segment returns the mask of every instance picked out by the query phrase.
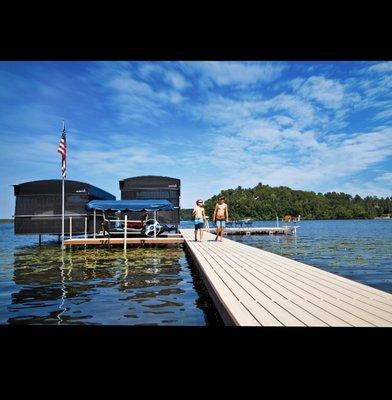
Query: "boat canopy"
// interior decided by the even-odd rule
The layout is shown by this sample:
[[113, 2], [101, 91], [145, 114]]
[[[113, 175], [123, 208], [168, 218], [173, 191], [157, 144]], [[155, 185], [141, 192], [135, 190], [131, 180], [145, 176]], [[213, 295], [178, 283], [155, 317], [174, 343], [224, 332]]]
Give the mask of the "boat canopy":
[[167, 200], [152, 199], [150, 200], [92, 200], [86, 204], [86, 210], [119, 211], [132, 211], [136, 212], [145, 211], [170, 211], [174, 209], [173, 204]]

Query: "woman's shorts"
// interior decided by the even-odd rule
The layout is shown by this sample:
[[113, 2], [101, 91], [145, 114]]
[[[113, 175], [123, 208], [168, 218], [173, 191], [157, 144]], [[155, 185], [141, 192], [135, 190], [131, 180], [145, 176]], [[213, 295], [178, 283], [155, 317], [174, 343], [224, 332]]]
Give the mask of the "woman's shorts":
[[225, 220], [216, 220], [216, 227], [219, 228], [224, 228], [225, 226]]
[[203, 218], [196, 218], [195, 221], [195, 229], [203, 229], [204, 227], [204, 223]]

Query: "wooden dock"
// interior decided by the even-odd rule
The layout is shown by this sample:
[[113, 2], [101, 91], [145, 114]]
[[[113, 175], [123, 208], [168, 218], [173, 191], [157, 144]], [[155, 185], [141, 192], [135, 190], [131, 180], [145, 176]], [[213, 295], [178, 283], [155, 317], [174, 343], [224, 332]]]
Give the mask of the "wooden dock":
[[[291, 227], [285, 226], [283, 227], [227, 227], [223, 230], [225, 235], [250, 235], [254, 234], [259, 235], [268, 235], [282, 234], [287, 235], [296, 233], [297, 226]], [[210, 233], [215, 233], [216, 228], [211, 228], [207, 229]]]
[[194, 242], [194, 229], [182, 229], [185, 245], [193, 259], [224, 322], [229, 325], [253, 326], [344, 327], [392, 327], [392, 295], [376, 289], [305, 264], [225, 238], [222, 242], [215, 242], [215, 236], [205, 231], [203, 242]]
[[[120, 245], [124, 246], [124, 242], [126, 239], [126, 245], [133, 245], [133, 246], [149, 244], [151, 245], [176, 244], [185, 242], [181, 234], [172, 234], [170, 235], [154, 237], [129, 237], [125, 239], [122, 237], [110, 237], [110, 245]], [[83, 238], [83, 237], [68, 239], [64, 241], [65, 246], [71, 247], [72, 246], [107, 246], [109, 242], [108, 238], [101, 236], [102, 237], [90, 238]]]

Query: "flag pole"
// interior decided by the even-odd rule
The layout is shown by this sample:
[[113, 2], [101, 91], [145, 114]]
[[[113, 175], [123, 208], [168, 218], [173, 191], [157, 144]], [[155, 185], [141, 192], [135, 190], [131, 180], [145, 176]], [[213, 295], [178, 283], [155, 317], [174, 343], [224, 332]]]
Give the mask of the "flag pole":
[[62, 181], [62, 232], [61, 249], [63, 250], [65, 249], [64, 242], [64, 232], [65, 214], [65, 179], [63, 176]]
[[[62, 233], [61, 250], [65, 250], [64, 240], [65, 220], [65, 175], [63, 169], [62, 170]], [[64, 134], [65, 132], [65, 123], [63, 119], [62, 133]], [[62, 163], [66, 162], [66, 158], [65, 157], [65, 161], [63, 157], [62, 161], [63, 159]], [[65, 165], [66, 168], [66, 163]]]

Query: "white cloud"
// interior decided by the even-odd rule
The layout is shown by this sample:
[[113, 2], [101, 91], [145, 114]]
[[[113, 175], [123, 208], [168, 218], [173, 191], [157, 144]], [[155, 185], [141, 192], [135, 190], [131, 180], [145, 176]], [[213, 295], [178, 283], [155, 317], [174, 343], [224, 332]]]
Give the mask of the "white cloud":
[[186, 89], [187, 88], [191, 86], [190, 82], [185, 79], [182, 75], [176, 72], [172, 71], [167, 71], [165, 75], [165, 78], [168, 83], [172, 85], [175, 89], [180, 90]]
[[365, 69], [366, 72], [375, 73], [379, 73], [392, 72], [392, 62], [390, 61], [386, 61], [388, 62], [383, 62], [375, 64]]
[[[106, 180], [108, 176], [113, 181], [130, 176], [144, 169], [164, 168], [165, 167], [172, 168], [177, 165], [177, 161], [160, 146], [157, 146], [153, 139], [146, 139], [141, 141], [139, 137], [122, 134], [107, 134], [104, 140], [98, 141], [93, 137], [79, 139], [73, 131], [73, 139], [68, 141], [68, 178], [78, 180], [80, 176], [87, 176], [95, 180], [100, 178]], [[27, 137], [23, 139], [23, 152], [20, 152], [20, 137], [11, 138], [3, 142], [3, 151], [14, 165], [34, 165], [34, 170], [45, 173], [49, 178], [60, 174], [60, 157], [57, 151], [59, 136], [45, 135]]]
[[[218, 134], [214, 134], [208, 146], [203, 147], [203, 154], [210, 154], [211, 162], [220, 178], [216, 182], [220, 189], [234, 187], [240, 184], [247, 187], [252, 186], [260, 181], [275, 186], [283, 185], [305, 190], [324, 187], [328, 189], [336, 186], [336, 182], [344, 182], [355, 174], [367, 170], [373, 166], [386, 160], [392, 155], [392, 130], [388, 127], [375, 127], [372, 131], [352, 134], [343, 133], [331, 135], [325, 135], [316, 130], [288, 128], [280, 126], [272, 119], [253, 119], [247, 115], [243, 118], [238, 118], [234, 128], [224, 119], [217, 130]], [[193, 154], [194, 161], [197, 166], [197, 155]]]
[[204, 103], [193, 106], [190, 112], [197, 118], [201, 118], [208, 121], [216, 126], [231, 126], [232, 130], [238, 130], [243, 124], [247, 120], [253, 121], [265, 116], [271, 119], [278, 118], [277, 122], [288, 127], [302, 128], [316, 124], [325, 124], [329, 122], [329, 118], [327, 114], [321, 113], [317, 113], [317, 109], [313, 105], [297, 96], [285, 94], [280, 94], [270, 99], [264, 100], [250, 100], [246, 101], [236, 100], [221, 96], [210, 96], [209, 100]]
[[169, 73], [160, 65], [147, 63], [138, 65], [140, 75], [146, 78], [154, 72], [159, 74], [162, 80], [170, 76], [170, 88], [158, 88], [151, 82], [147, 82], [137, 77], [137, 73], [126, 63], [111, 63], [97, 64], [95, 69], [90, 70], [91, 77], [95, 79], [96, 83], [105, 87], [108, 93], [108, 102], [118, 117], [118, 121], [122, 123], [133, 122], [143, 123], [155, 125], [159, 125], [165, 117], [170, 117], [169, 106], [177, 106], [184, 101], [184, 97], [177, 89], [178, 87], [185, 88], [186, 82], [181, 80], [180, 74]]
[[284, 115], [277, 115], [273, 117], [272, 117], [279, 125], [283, 127], [284, 126], [292, 126], [294, 123], [294, 119]]
[[344, 183], [337, 186], [332, 186], [330, 190], [331, 191], [348, 193], [354, 196], [358, 194], [362, 197], [370, 196], [385, 197], [392, 197], [392, 191], [391, 187], [390, 187], [372, 182], [356, 182], [354, 183]]
[[256, 141], [262, 141], [264, 145], [269, 147], [271, 150], [280, 143], [281, 137], [281, 132], [279, 126], [274, 122], [270, 120], [262, 119], [255, 119], [246, 123], [239, 132], [240, 136]]
[[382, 183], [390, 184], [391, 191], [392, 189], [392, 172], [388, 172], [383, 174], [382, 175], [377, 177], [376, 180], [379, 181], [384, 182]]
[[[69, 171], [71, 177], [83, 176], [105, 188], [120, 178], [149, 172], [177, 176], [183, 178], [184, 198], [208, 197], [221, 189], [239, 186], [249, 187], [261, 182], [275, 186], [284, 185], [299, 189], [323, 191], [334, 190], [383, 195], [390, 192], [392, 177], [387, 165], [392, 155], [391, 107], [392, 79], [390, 62], [360, 65], [344, 74], [334, 74], [334, 65], [327, 70], [314, 65], [311, 72], [292, 68], [283, 83], [277, 84], [287, 64], [267, 62], [106, 62], [91, 64], [86, 75], [76, 78], [91, 91], [93, 101], [99, 103], [101, 113], [96, 112], [99, 133], [82, 133], [89, 120], [82, 115], [87, 111], [83, 106], [77, 112], [78, 128], [70, 128], [69, 155]], [[48, 125], [55, 126], [64, 107], [73, 108], [74, 93], [67, 93], [72, 101], [52, 107], [46, 100], [60, 98], [58, 89], [66, 84], [62, 81], [58, 87], [41, 87], [35, 82], [37, 91], [33, 102], [21, 102], [12, 109], [12, 104], [29, 86], [26, 76], [19, 80], [9, 73], [0, 75], [0, 85], [6, 92], [0, 93], [6, 105], [0, 118], [3, 166], [6, 159], [7, 172], [13, 162], [21, 170], [30, 164], [42, 175], [58, 174], [59, 158], [56, 152], [59, 135], [48, 130]], [[95, 137], [105, 134], [105, 139], [97, 143]], [[181, 130], [176, 141], [172, 129]], [[22, 139], [24, 144], [23, 155], [18, 151]], [[370, 171], [373, 181], [367, 182], [365, 177]], [[173, 142], [169, 144], [164, 135], [166, 131]], [[378, 177], [374, 178], [374, 168], [378, 168]], [[135, 135], [135, 126], [143, 128]], [[155, 143], [147, 138], [159, 138]]]
[[287, 113], [291, 117], [294, 122], [294, 126], [301, 128], [317, 123], [324, 123], [328, 122], [328, 116], [321, 113], [317, 114], [313, 105], [294, 95], [280, 94], [272, 99], [261, 103], [264, 107], [265, 105], [269, 110]]
[[387, 108], [380, 111], [375, 114], [374, 117], [375, 120], [385, 120], [392, 119], [392, 103], [387, 102]]
[[135, 80], [131, 76], [127, 75], [116, 75], [108, 82], [108, 86], [114, 89], [124, 92], [146, 96], [153, 96], [154, 92], [151, 87], [147, 84], [143, 82]]
[[342, 84], [335, 80], [327, 79], [322, 76], [312, 76], [305, 81], [298, 89], [298, 93], [306, 98], [316, 101], [326, 107], [334, 109], [337, 109], [342, 106], [344, 95], [344, 88]]
[[185, 78], [181, 73], [176, 70], [174, 63], [170, 63], [158, 64], [155, 62], [148, 63], [143, 63], [139, 65], [139, 72], [141, 76], [145, 79], [150, 80], [151, 78], [160, 79], [165, 82], [173, 89], [180, 91], [182, 91], [192, 86], [190, 80]]
[[381, 62], [361, 69], [351, 77], [346, 80], [346, 88], [352, 92], [354, 91], [361, 94], [360, 100], [355, 102], [356, 109], [374, 108], [375, 109], [380, 108], [385, 108], [385, 96], [388, 100], [389, 105], [391, 104], [392, 82], [392, 62]]
[[183, 69], [189, 72], [197, 72], [202, 78], [219, 86], [234, 85], [247, 85], [254, 84], [258, 82], [272, 82], [278, 78], [286, 67], [284, 64], [276, 62], [231, 62], [209, 61], [204, 61], [200, 62], [192, 62], [182, 63]]

